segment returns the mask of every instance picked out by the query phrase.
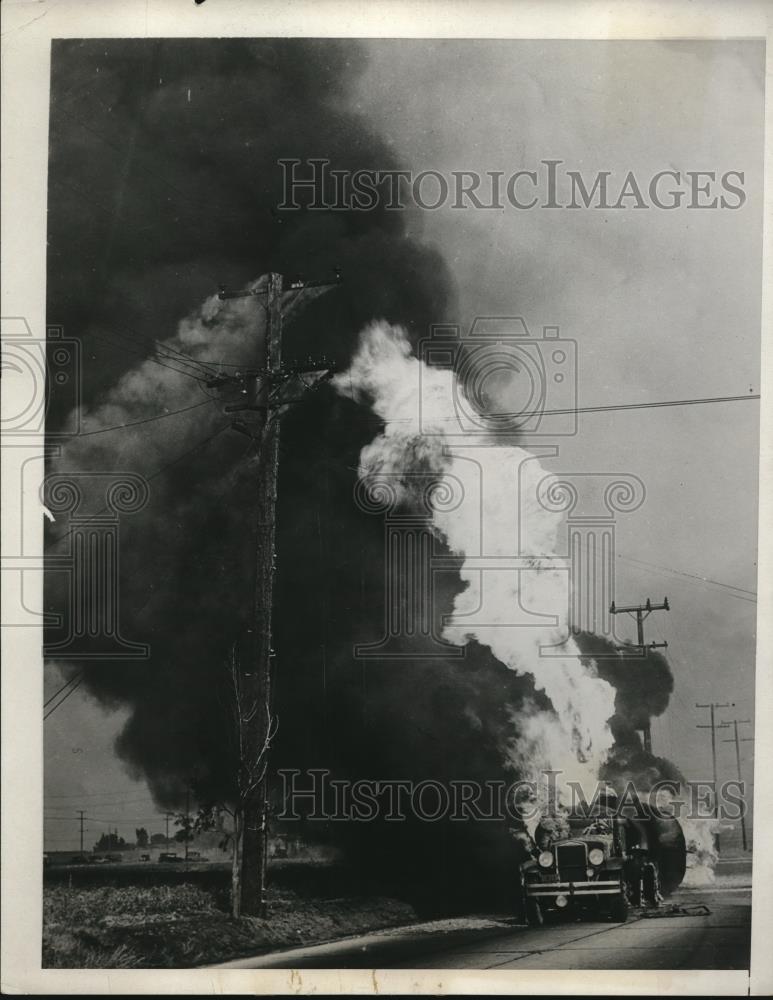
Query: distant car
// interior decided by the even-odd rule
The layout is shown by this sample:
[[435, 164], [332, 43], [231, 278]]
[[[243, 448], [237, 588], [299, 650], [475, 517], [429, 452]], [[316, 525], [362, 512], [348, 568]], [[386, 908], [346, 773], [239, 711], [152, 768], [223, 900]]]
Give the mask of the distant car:
[[79, 865], [88, 864], [93, 862], [92, 858], [88, 856], [83, 854], [79, 854], [72, 857], [69, 864]]
[[175, 853], [161, 853], [159, 857], [159, 861], [163, 863], [181, 863], [184, 859]]
[[188, 861], [199, 862], [207, 861], [208, 859], [204, 856], [199, 851], [193, 850], [189, 850], [188, 855]]
[[123, 861], [122, 855], [114, 853], [106, 855], [106, 861], [110, 863], [119, 863]]
[[140, 861], [143, 862], [150, 862], [151, 858], [151, 854], [144, 853], [140, 855]]

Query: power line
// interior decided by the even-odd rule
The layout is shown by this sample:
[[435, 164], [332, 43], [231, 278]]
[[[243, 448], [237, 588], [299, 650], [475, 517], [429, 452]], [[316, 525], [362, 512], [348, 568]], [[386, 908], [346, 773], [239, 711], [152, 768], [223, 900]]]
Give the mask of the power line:
[[112, 824], [116, 823], [126, 825], [135, 822], [151, 822], [155, 820], [159, 821], [166, 815], [162, 812], [150, 815], [132, 815], [128, 817], [124, 816], [116, 816], [105, 818], [87, 816], [86, 819], [92, 822]]
[[[593, 413], [707, 404], [760, 399], [760, 394], [750, 394], [743, 395], [696, 398], [624, 404], [603, 404], [591, 406], [523, 412], [513, 412], [499, 411], [481, 416], [523, 418], [538, 416], [567, 415], [578, 413]], [[113, 329], [92, 331], [93, 336], [99, 337], [102, 333], [119, 337], [133, 345], [134, 353], [146, 361], [150, 361], [179, 374], [187, 376], [203, 384], [213, 372], [207, 366], [241, 368], [242, 364], [193, 359], [171, 347], [154, 341], [154, 350], [168, 350], [177, 354], [160, 354], [164, 360], [194, 367], [198, 374], [183, 368], [177, 368], [142, 351], [134, 338], [122, 334]], [[360, 418], [366, 422], [380, 424], [385, 422], [380, 417], [362, 414]], [[439, 419], [433, 423], [458, 423], [457, 417]], [[398, 418], [388, 423], [417, 423], [411, 418]], [[513, 433], [518, 433], [518, 427], [513, 427]]]
[[195, 368], [209, 377], [213, 372], [206, 366], [214, 364], [194, 358], [165, 341], [161, 341], [156, 338], [151, 339], [143, 336], [135, 330], [113, 323], [111, 331], [117, 327], [118, 335], [135, 345], [138, 341], [146, 344], [154, 350], [164, 352], [161, 356], [169, 360]]
[[[125, 352], [131, 353], [145, 361], [159, 365], [178, 374], [186, 376], [204, 385], [211, 373], [204, 369], [198, 369], [198, 375], [184, 368], [178, 368], [171, 364], [167, 364], [143, 350], [136, 342], [112, 329], [100, 329], [90, 331], [90, 336], [101, 339], [115, 349], [121, 349], [120, 345], [104, 341], [104, 335], [116, 337], [133, 345], [129, 347], [122, 347]], [[161, 355], [166, 361], [182, 363], [180, 359], [167, 355]]]
[[154, 473], [147, 477], [147, 481], [151, 481], [174, 466], [205, 446], [226, 430], [230, 428], [230, 423], [224, 425], [212, 434], [199, 442], [190, 449], [163, 466]]
[[217, 400], [213, 398], [209, 398], [191, 405], [182, 408], [151, 416], [143, 419], [92, 431], [82, 432], [76, 435], [77, 438], [96, 435], [113, 431], [141, 425], [194, 410]]
[[92, 330], [90, 336], [95, 337], [114, 350], [122, 350], [126, 353], [130, 354], [142, 361], [152, 363], [181, 375], [189, 377], [203, 385], [207, 381], [203, 377], [201, 378], [186, 370], [177, 368], [170, 364], [166, 364], [158, 358], [148, 354], [139, 347], [132, 348], [121, 343], [115, 343], [105, 339], [104, 334], [116, 336], [120, 336], [113, 331], [99, 330]]
[[78, 678], [83, 675], [80, 673], [74, 675], [57, 691], [45, 701], [43, 707], [45, 708], [61, 693], [68, 687]]
[[178, 348], [174, 347], [166, 341], [161, 341], [157, 338], [150, 338], [139, 333], [136, 329], [125, 326], [113, 321], [109, 330], [134, 345], [143, 343], [155, 350], [165, 351], [171, 356], [167, 359], [202, 368], [208, 364], [216, 366], [216, 362], [206, 362], [192, 357]]
[[[230, 423], [224, 425], [212, 434], [203, 439], [187, 451], [181, 454], [171, 461], [146, 478], [146, 482], [150, 482], [169, 469], [205, 446], [220, 434], [231, 426]], [[50, 544], [44, 547], [45, 552], [67, 538], [74, 532], [73, 528], [54, 539]], [[105, 506], [86, 521], [82, 522], [82, 525], [101, 516], [108, 508]]]
[[202, 359], [193, 358], [164, 341], [154, 340], [153, 343], [157, 351], [160, 350], [166, 353], [170, 360], [176, 360], [181, 364], [187, 364], [200, 370], [211, 376], [216, 371], [217, 363], [209, 362]]
[[[624, 404], [604, 404], [589, 406], [581, 406], [559, 409], [524, 411], [497, 411], [487, 414], [478, 414], [482, 422], [488, 417], [506, 417], [526, 419], [551, 415], [569, 415], [579, 413], [607, 412], [721, 403], [761, 399], [760, 394], [751, 393], [743, 395], [691, 398]], [[409, 423], [418, 425], [418, 418], [399, 418], [387, 421], [379, 416], [363, 413], [360, 418], [370, 423], [385, 424]], [[455, 417], [433, 419], [432, 424], [453, 423], [459, 425], [459, 419]], [[517, 435], [520, 431], [515, 425], [512, 429], [512, 435]], [[485, 426], [483, 422], [480, 431], [485, 431]], [[501, 428], [497, 428], [497, 433], [501, 433]], [[353, 392], [350, 398], [354, 398]]]
[[59, 702], [52, 707], [43, 717], [43, 721], [45, 721], [76, 691], [83, 681], [83, 676], [81, 676], [77, 683], [72, 687], [70, 689]]
[[[124, 805], [133, 808], [142, 808], [154, 804], [150, 801], [143, 799], [144, 800], [109, 801], [89, 800], [89, 806], [95, 806], [99, 809], [108, 808], [122, 809]], [[65, 814], [69, 814], [69, 807], [64, 805], [59, 806], [53, 803], [47, 804], [47, 800], [44, 796], [44, 806], [48, 810], [47, 815], [57, 818]], [[73, 801], [82, 801], [82, 797], [74, 796]]]
[[[125, 350], [160, 366], [195, 379], [199, 382], [206, 382], [215, 372], [220, 363], [195, 359], [165, 342], [144, 337], [135, 330], [120, 326], [113, 321], [110, 328], [91, 329], [90, 336], [106, 335], [116, 337], [128, 345]], [[177, 369], [171, 364], [167, 364], [143, 350], [141, 344], [159, 354], [164, 361], [176, 363], [185, 367]], [[242, 367], [235, 364], [228, 367]]]
[[[127, 800], [126, 803], [120, 802], [89, 801], [88, 806], [92, 808], [96, 807], [100, 812], [115, 810], [120, 813], [124, 813], [123, 805], [132, 805], [134, 811], [141, 808], [145, 808], [153, 804], [143, 800], [132, 804], [132, 800]], [[45, 815], [54, 818], [63, 818], [71, 813], [72, 807], [68, 806], [47, 805], [44, 799], [44, 807]], [[147, 818], [152, 814], [141, 814]], [[164, 811], [159, 808], [156, 812], [160, 813]], [[79, 801], [84, 797], [75, 797]], [[58, 810], [54, 813], [50, 810]]]
[[[45, 800], [54, 799], [82, 799], [87, 797], [92, 798], [116, 799], [118, 803], [129, 802], [147, 801], [151, 802], [155, 800], [150, 795], [132, 799], [127, 799], [113, 792], [79, 792], [76, 793], [44, 794]], [[64, 805], [56, 808], [67, 808]]]
[[[623, 404], [613, 404], [594, 406], [570, 408], [570, 409], [538, 411], [540, 415], [553, 415], [592, 412], [619, 411], [705, 404], [760, 399], [760, 394], [750, 394], [744, 395], [682, 399], [650, 402]], [[496, 413], [495, 416], [518, 416], [519, 414]]]
[[750, 595], [756, 598], [757, 592], [725, 583], [717, 580], [688, 572], [659, 565], [643, 560], [618, 553], [618, 557], [626, 561], [646, 566], [666, 572], [693, 579], [702, 583], [715, 585], [733, 591], [737, 591], [743, 594]]

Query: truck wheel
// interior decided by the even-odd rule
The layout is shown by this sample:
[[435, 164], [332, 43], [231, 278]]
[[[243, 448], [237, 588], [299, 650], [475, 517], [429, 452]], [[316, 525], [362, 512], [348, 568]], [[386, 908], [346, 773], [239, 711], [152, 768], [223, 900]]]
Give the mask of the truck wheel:
[[531, 926], [542, 926], [544, 923], [544, 916], [538, 900], [532, 897], [526, 899], [526, 911], [527, 923]]
[[610, 921], [617, 923], [623, 923], [627, 921], [628, 913], [628, 902], [624, 888], [621, 884], [621, 891], [619, 896], [615, 897], [610, 910], [609, 917]]

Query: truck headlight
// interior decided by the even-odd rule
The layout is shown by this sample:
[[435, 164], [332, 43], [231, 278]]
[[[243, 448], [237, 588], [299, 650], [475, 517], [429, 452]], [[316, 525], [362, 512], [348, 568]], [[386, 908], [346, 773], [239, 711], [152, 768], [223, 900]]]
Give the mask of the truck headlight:
[[604, 851], [598, 848], [590, 850], [588, 857], [590, 863], [595, 866], [601, 865], [604, 859]]
[[553, 855], [551, 851], [546, 850], [541, 852], [538, 857], [538, 864], [544, 868], [548, 868], [552, 866], [554, 860]]

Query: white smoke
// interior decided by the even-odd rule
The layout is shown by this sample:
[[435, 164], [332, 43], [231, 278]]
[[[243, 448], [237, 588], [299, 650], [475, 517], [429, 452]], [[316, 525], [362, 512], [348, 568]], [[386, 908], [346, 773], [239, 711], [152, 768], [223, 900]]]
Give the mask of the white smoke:
[[[208, 388], [205, 380], [218, 374], [234, 375], [238, 363], [247, 363], [255, 357], [255, 339], [262, 335], [263, 316], [253, 297], [221, 302], [216, 295], [206, 299], [199, 308], [180, 321], [174, 333], [157, 341], [154, 354], [139, 361], [90, 407], [82, 407], [79, 416], [82, 433], [71, 440], [54, 466], [56, 471], [130, 468], [157, 469], [177, 457], [207, 434], [224, 425], [222, 402], [239, 402], [238, 388]], [[126, 337], [116, 334], [107, 340], [119, 351], [145, 353], [148, 344], [131, 347]], [[157, 420], [160, 416], [180, 410], [181, 416]], [[152, 434], [141, 421], [154, 419]], [[125, 427], [120, 433], [106, 433], [110, 429]], [[260, 280], [248, 287], [260, 288]], [[228, 359], [225, 369], [220, 359]]]
[[[82, 432], [71, 440], [53, 465], [56, 471], [141, 467], [145, 469], [159, 468], [211, 432], [226, 426], [223, 413], [225, 404], [245, 404], [244, 385], [235, 375], [254, 368], [266, 327], [262, 295], [269, 281], [265, 274], [247, 284], [245, 290], [254, 294], [223, 300], [214, 294], [179, 322], [175, 332], [156, 341], [153, 355], [138, 361], [93, 406], [81, 408], [78, 416]], [[299, 290], [287, 289], [281, 297], [284, 320], [309, 301], [326, 291], [325, 287]], [[121, 331], [101, 331], [117, 351], [146, 353], [149, 343], [131, 346], [131, 337]], [[149, 434], [143, 421], [166, 415], [170, 417], [153, 423], [153, 434]], [[206, 383], [220, 375], [223, 381], [209, 387]], [[105, 433], [116, 428], [124, 428], [120, 434]]]
[[[561, 515], [545, 509], [537, 500], [537, 487], [547, 474], [534, 454], [500, 437], [484, 440], [481, 447], [458, 446], [460, 427], [454, 400], [461, 389], [452, 370], [429, 367], [413, 355], [404, 330], [376, 321], [365, 329], [349, 370], [335, 377], [333, 384], [340, 393], [368, 403], [385, 424], [383, 431], [360, 452], [361, 477], [385, 476], [401, 500], [415, 502], [416, 484], [432, 474], [435, 480], [432, 527], [455, 554], [465, 557], [460, 573], [466, 587], [456, 598], [452, 617], [443, 638], [459, 646], [475, 639], [511, 670], [534, 676], [535, 686], [549, 697], [554, 713], [527, 708], [514, 716], [514, 736], [505, 749], [509, 763], [520, 775], [534, 779], [545, 769], [561, 770], [563, 780], [579, 781], [593, 792], [600, 769], [613, 742], [607, 721], [614, 714], [614, 689], [596, 674], [595, 665], [583, 666], [574, 640], [569, 637], [567, 565], [555, 557]], [[505, 560], [517, 554], [531, 560], [528, 572], [487, 568], [482, 572], [474, 559]], [[513, 625], [520, 608], [530, 610], [529, 625]], [[462, 485], [462, 502], [449, 502]], [[543, 655], [547, 647], [557, 655]], [[475, 612], [485, 608], [484, 618]]]
[[687, 852], [687, 867], [682, 884], [686, 887], [698, 887], [715, 883], [715, 868], [718, 858], [716, 838], [720, 825], [719, 820], [714, 818], [689, 818], [680, 817], [679, 821], [685, 836]]

